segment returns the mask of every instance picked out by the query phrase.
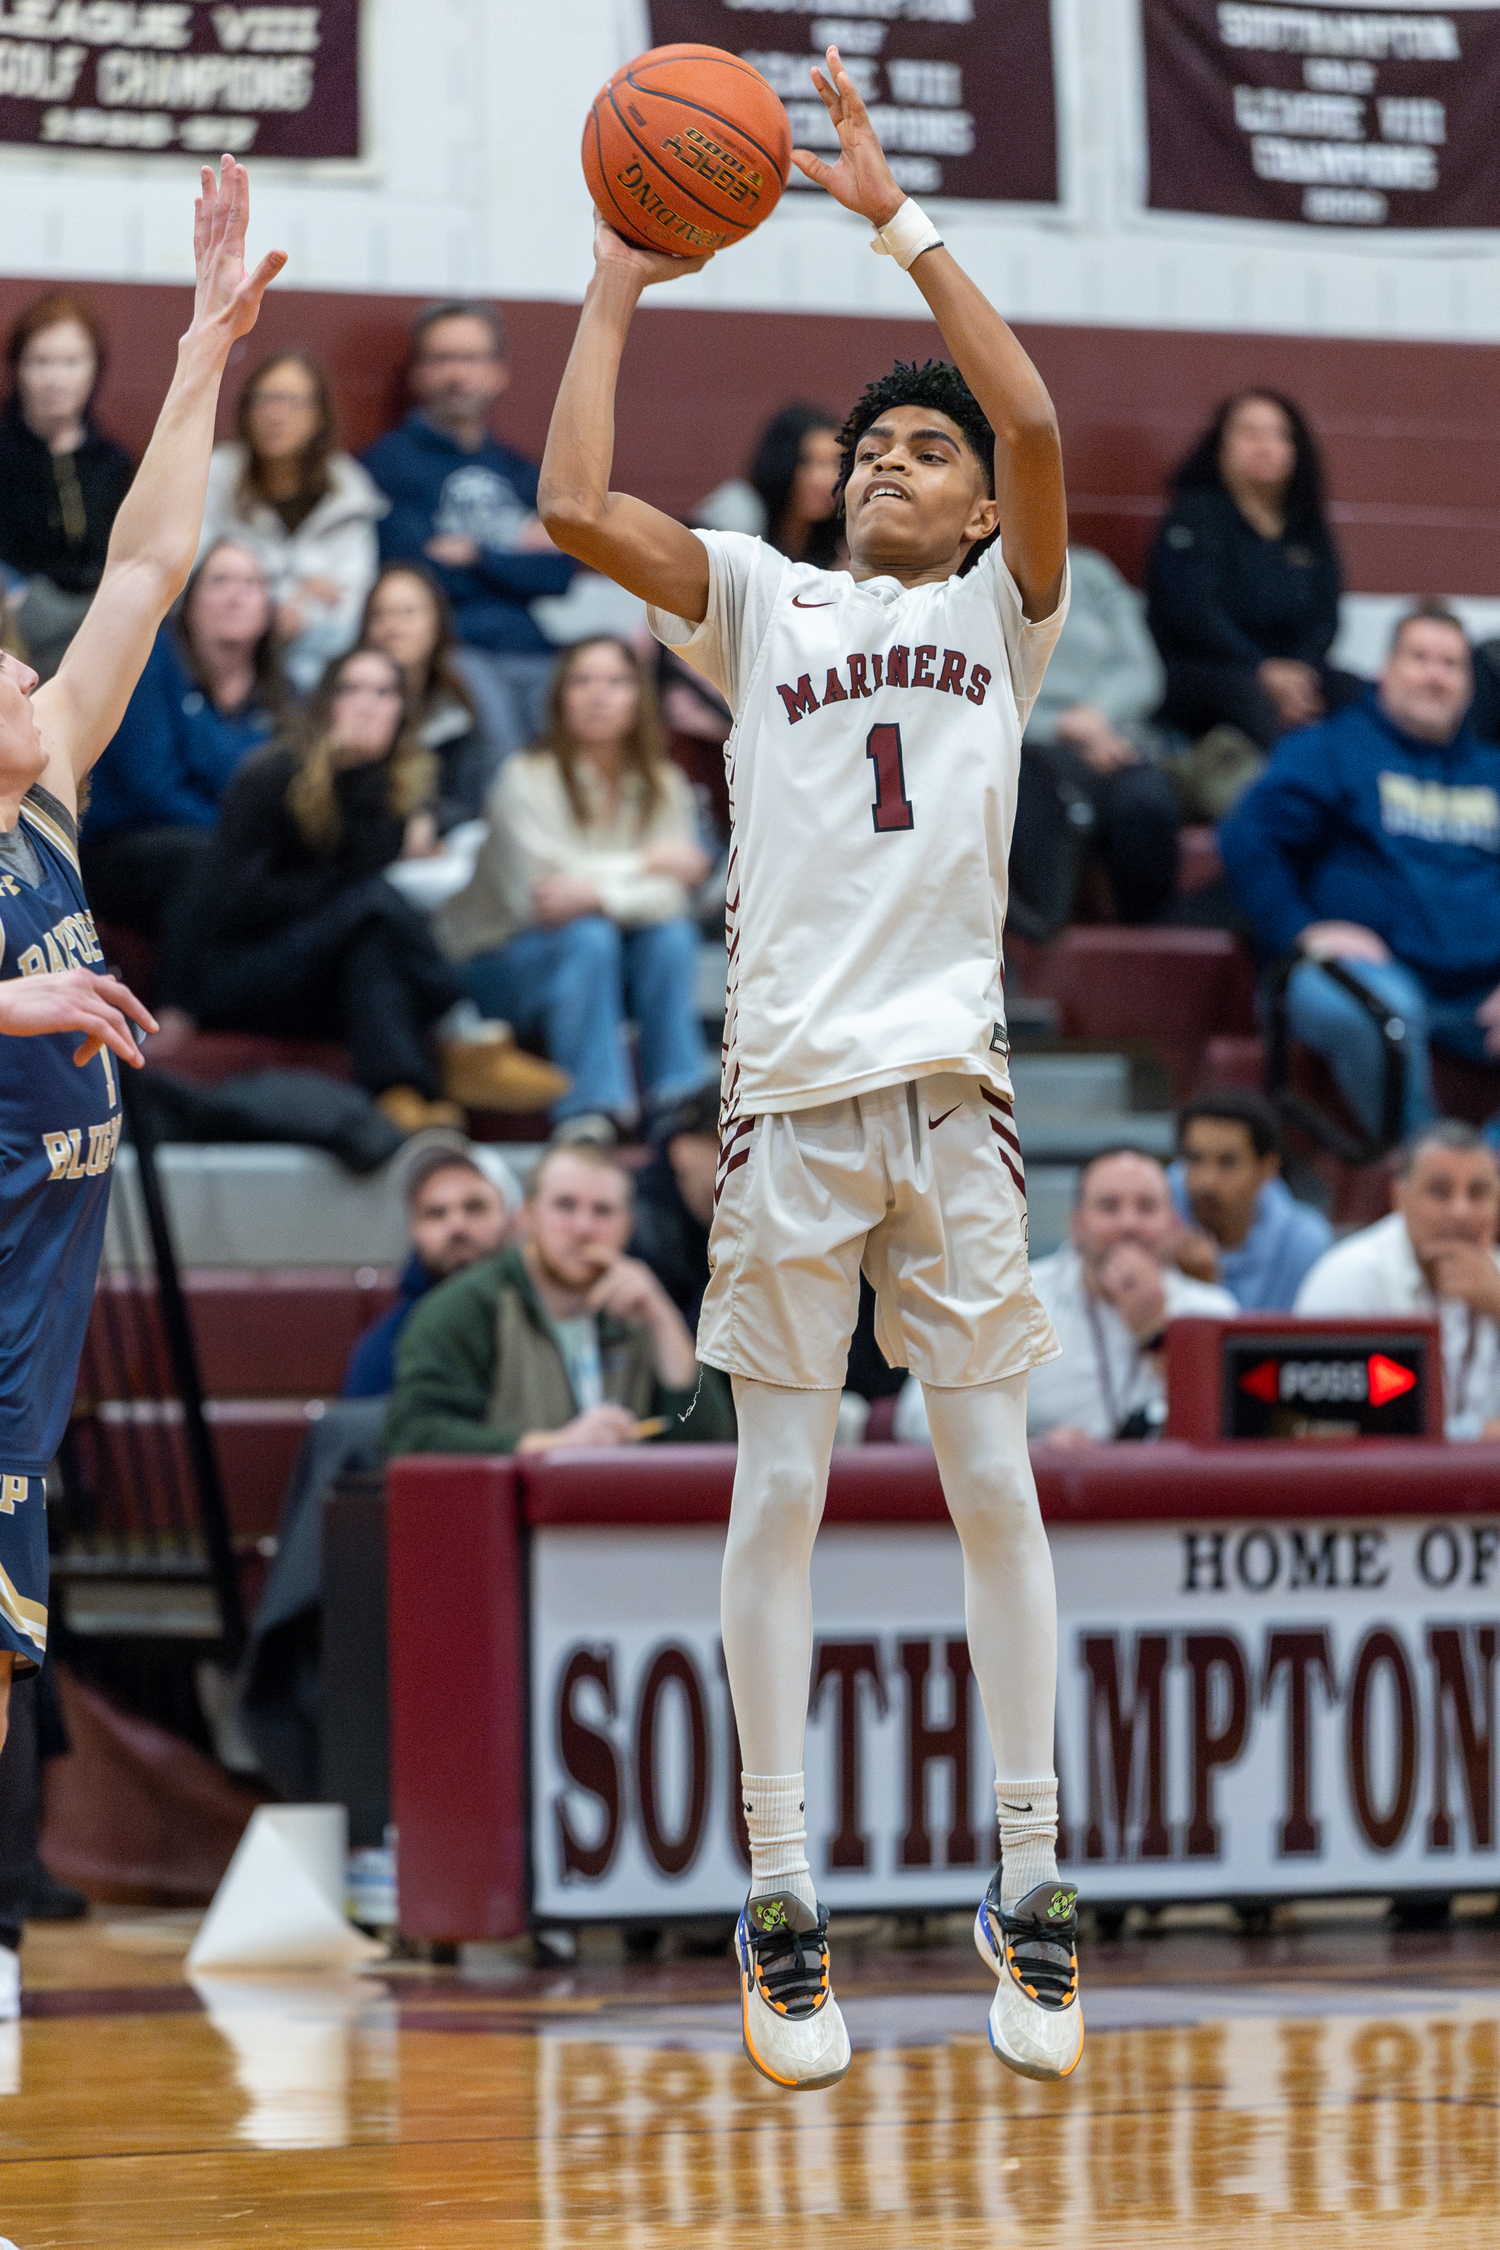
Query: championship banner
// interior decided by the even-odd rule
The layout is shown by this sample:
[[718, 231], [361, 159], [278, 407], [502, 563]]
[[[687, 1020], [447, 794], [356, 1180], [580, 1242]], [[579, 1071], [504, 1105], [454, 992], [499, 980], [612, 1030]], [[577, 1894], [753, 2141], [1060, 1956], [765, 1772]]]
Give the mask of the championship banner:
[[[1059, 1608], [1058, 1768], [1062, 1786], [1062, 1865], [1090, 1902], [1494, 1888], [1500, 1876], [1495, 1797], [1495, 1661], [1500, 1630], [1500, 1523], [1468, 1519], [1051, 1526]], [[532, 1910], [540, 1921], [735, 1913], [746, 1889], [738, 1756], [717, 1628], [722, 1530], [537, 1526], [531, 1542]], [[812, 1563], [816, 1641], [806, 1759], [810, 1863], [821, 1900], [844, 1912], [973, 1905], [996, 1853], [992, 1763], [964, 1634], [958, 1539], [943, 1527], [837, 1525], [822, 1531]]]
[[[1010, 202], [1058, 202], [1057, 130], [1049, 0], [862, 0], [860, 5], [831, 13], [824, 0], [647, 0], [650, 44], [703, 42], [741, 56], [761, 72], [787, 106], [794, 144], [837, 160], [837, 135], [811, 84], [809, 68], [833, 42], [868, 107], [898, 183], [914, 195]], [[790, 186], [810, 185], [794, 168]]]
[[317, 5], [239, 5], [227, 0], [0, 0], [0, 143], [214, 157], [221, 153], [306, 160], [359, 156], [359, 0], [319, 0]]
[[1403, 229], [1500, 229], [1500, 7], [1483, 0], [1363, 0], [1359, 5], [1278, 5], [1255, 0], [1142, 0], [1148, 124], [1148, 204], [1157, 210], [1297, 223]]

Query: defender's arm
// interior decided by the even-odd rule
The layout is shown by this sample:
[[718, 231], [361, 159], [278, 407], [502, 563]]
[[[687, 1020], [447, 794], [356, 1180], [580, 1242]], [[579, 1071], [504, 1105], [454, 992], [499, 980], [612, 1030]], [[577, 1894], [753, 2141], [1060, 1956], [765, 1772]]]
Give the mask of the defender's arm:
[[[997, 435], [994, 470], [1003, 554], [1022, 596], [1026, 616], [1034, 621], [1049, 617], [1060, 599], [1067, 544], [1067, 518], [1059, 436], [1053, 405], [1040, 376], [1009, 327], [948, 250], [940, 244], [919, 254], [909, 270], [930, 308], [954, 360]], [[886, 226], [906, 199], [893, 177], [861, 97], [839, 59], [836, 46], [827, 50], [828, 77], [813, 69], [813, 82], [838, 131], [841, 153], [835, 167], [806, 150], [794, 150], [793, 158], [805, 175], [878, 228]]]
[[195, 210], [196, 296], [192, 323], [179, 344], [177, 369], [140, 468], [116, 518], [100, 586], [55, 678], [35, 693], [33, 708], [49, 760], [43, 778], [49, 789], [72, 808], [79, 785], [115, 733], [151, 650], [156, 630], [190, 574], [202, 523], [220, 382], [232, 345], [255, 324], [264, 290], [286, 262], [285, 253], [272, 251], [247, 275], [244, 252], [249, 210], [248, 175], [227, 155], [218, 184], [206, 166]]
[[595, 272], [586, 295], [575, 340], [554, 407], [542, 466], [537, 508], [548, 533], [560, 549], [655, 606], [697, 624], [707, 613], [709, 578], [708, 556], [699, 538], [674, 519], [638, 499], [611, 491], [615, 395], [623, 348], [640, 293], [647, 284], [699, 270], [704, 260], [683, 260], [636, 250], [596, 217]]

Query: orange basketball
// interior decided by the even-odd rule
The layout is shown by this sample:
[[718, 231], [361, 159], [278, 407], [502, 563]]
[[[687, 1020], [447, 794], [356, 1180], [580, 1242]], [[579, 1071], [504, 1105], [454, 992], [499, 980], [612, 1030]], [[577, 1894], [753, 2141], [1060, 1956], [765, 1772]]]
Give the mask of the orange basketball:
[[592, 105], [583, 134], [583, 169], [596, 205], [616, 231], [639, 247], [686, 258], [711, 253], [743, 238], [774, 209], [790, 172], [791, 130], [783, 104], [760, 73], [736, 56], [708, 45], [676, 44], [655, 48], [615, 72]]

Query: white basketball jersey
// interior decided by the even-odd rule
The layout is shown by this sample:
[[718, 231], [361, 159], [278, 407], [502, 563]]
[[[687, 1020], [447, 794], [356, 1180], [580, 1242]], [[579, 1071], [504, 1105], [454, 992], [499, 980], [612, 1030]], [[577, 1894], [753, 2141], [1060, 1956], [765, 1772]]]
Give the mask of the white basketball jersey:
[[1009, 1094], [1001, 951], [1022, 731], [1067, 611], [1068, 585], [1052, 618], [1030, 625], [996, 544], [967, 576], [909, 589], [890, 576], [865, 581], [789, 561], [760, 540], [733, 533], [698, 532], [711, 564], [707, 617], [699, 627], [652, 609], [650, 627], [720, 688], [736, 717], [725, 754], [731, 804], [724, 1119], [799, 1109], [937, 1073], [958, 1070]]

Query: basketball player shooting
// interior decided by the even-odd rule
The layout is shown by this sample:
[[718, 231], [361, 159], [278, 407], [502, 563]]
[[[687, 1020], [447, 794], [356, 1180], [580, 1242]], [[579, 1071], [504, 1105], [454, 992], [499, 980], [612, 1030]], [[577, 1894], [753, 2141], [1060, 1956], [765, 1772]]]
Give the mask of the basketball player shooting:
[[727, 757], [733, 826], [721, 1159], [698, 1356], [732, 1376], [740, 1444], [721, 1588], [724, 1650], [742, 1749], [753, 1883], [737, 1932], [746, 2052], [767, 2078], [794, 2089], [831, 2085], [849, 2069], [850, 2044], [831, 1986], [828, 1938], [806, 1857], [802, 1754], [812, 1643], [810, 1573], [862, 1265], [878, 1296], [877, 1335], [887, 1358], [921, 1378], [942, 1483], [963, 1548], [967, 1631], [995, 1757], [1001, 1862], [977, 1913], [976, 1942], [999, 1982], [988, 2022], [995, 2051], [1015, 2070], [1045, 2080], [1073, 2070], [1084, 2040], [1076, 1967], [1076, 1891], [1058, 1882], [1053, 1752], [1057, 1619], [1052, 1571], [1025, 1442], [1027, 1372], [1059, 1349], [1029, 1280], [1022, 1169], [1007, 1068], [1001, 942], [1022, 730], [1067, 610], [1066, 513], [1058, 431], [1049, 395], [1018, 341], [895, 181], [858, 93], [832, 47], [814, 81], [839, 135], [837, 163], [795, 150], [802, 173], [877, 229], [875, 244], [912, 274], [957, 366], [899, 367], [868, 387], [843, 429], [842, 499], [850, 558], [847, 574], [791, 562], [752, 537], [694, 531], [609, 486], [617, 370], [640, 291], [697, 265], [633, 247], [598, 219], [593, 277], [550, 427], [539, 506], [555, 543], [647, 601], [652, 629], [720, 687], [736, 714]]
[[192, 320], [179, 345], [177, 368], [146, 453], [114, 524], [101, 584], [55, 678], [38, 688], [36, 673], [9, 653], [0, 653], [0, 1032], [11, 1039], [0, 1061], [0, 1743], [4, 1738], [12, 1674], [38, 1668], [47, 1639], [47, 1549], [44, 1479], [66, 1427], [93, 1297], [121, 1123], [118, 1071], [141, 1063], [135, 1028], [155, 1031], [154, 1020], [127, 987], [107, 975], [79, 874], [77, 828], [80, 787], [119, 725], [163, 619], [187, 580], [199, 539], [220, 384], [232, 345], [253, 327], [265, 289], [287, 261], [275, 250], [247, 275], [248, 175], [227, 155], [218, 183], [205, 167], [195, 213], [196, 293]]

